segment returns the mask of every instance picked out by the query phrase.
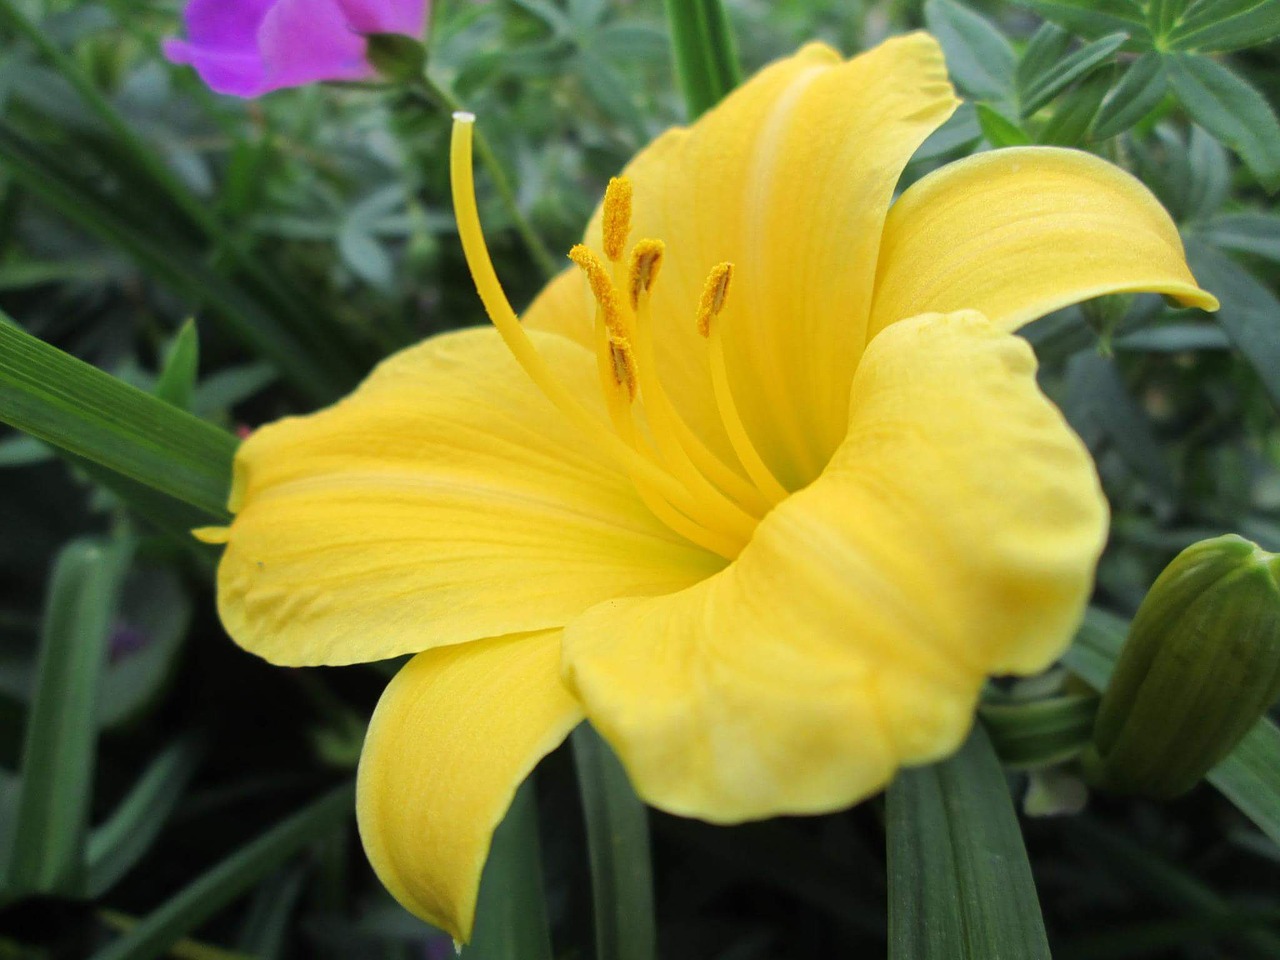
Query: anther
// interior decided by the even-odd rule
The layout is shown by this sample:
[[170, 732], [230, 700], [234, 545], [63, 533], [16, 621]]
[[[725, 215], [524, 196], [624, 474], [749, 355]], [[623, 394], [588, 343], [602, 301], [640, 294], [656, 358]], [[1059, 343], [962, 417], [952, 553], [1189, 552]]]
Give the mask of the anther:
[[637, 378], [634, 354], [630, 342], [624, 338], [616, 337], [609, 337], [609, 348], [612, 361], [615, 380], [619, 386], [626, 389], [629, 401], [634, 401], [637, 393]]
[[640, 295], [650, 290], [655, 282], [661, 267], [666, 245], [661, 240], [651, 239], [641, 239], [633, 248], [630, 261], [629, 282], [630, 302], [633, 310], [638, 309]]
[[707, 278], [698, 308], [697, 319], [697, 329], [704, 338], [710, 336], [712, 322], [722, 311], [725, 305], [733, 272], [733, 264], [725, 262], [714, 267]]
[[586, 275], [593, 295], [601, 310], [606, 329], [611, 337], [625, 338], [627, 334], [617, 291], [613, 284], [608, 270], [598, 256], [586, 246], [579, 244], [571, 249], [568, 256]]
[[613, 177], [607, 187], [603, 203], [603, 249], [610, 262], [619, 262], [623, 255], [630, 230], [633, 191], [631, 181], [625, 177]]

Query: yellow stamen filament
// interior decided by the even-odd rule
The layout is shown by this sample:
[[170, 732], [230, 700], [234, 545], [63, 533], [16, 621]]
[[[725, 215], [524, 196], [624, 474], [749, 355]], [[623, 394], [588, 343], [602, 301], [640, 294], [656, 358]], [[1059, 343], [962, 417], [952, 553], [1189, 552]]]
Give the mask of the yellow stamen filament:
[[606, 190], [603, 206], [602, 227], [604, 253], [609, 260], [617, 264], [622, 258], [630, 231], [633, 196], [632, 182], [626, 177], [613, 177], [610, 181]]
[[716, 532], [677, 518], [676, 513], [686, 516], [697, 513], [698, 502], [674, 477], [643, 456], [589, 412], [554, 375], [520, 323], [503, 290], [483, 236], [475, 193], [472, 153], [474, 114], [455, 112], [450, 155], [451, 185], [460, 240], [476, 289], [488, 315], [517, 362], [546, 397], [577, 427], [600, 443], [602, 449], [615, 459], [631, 476], [646, 503], [665, 524], [694, 543], [732, 560], [747, 539], [740, 535]]
[[698, 310], [697, 323], [699, 332], [709, 340], [709, 357], [713, 388], [720, 415], [731, 445], [751, 480], [766, 498], [775, 504], [789, 496], [789, 492], [777, 480], [753, 444], [734, 400], [728, 377], [723, 339], [722, 324], [715, 322], [726, 305], [733, 268], [731, 264], [723, 263], [713, 269], [706, 282]]
[[713, 495], [726, 497], [749, 516], [760, 517], [772, 506], [757, 489], [708, 449], [682, 418], [658, 378], [652, 335], [650, 291], [660, 269], [665, 248], [661, 241], [645, 239], [638, 242], [632, 252], [628, 286], [632, 305], [635, 312], [634, 341], [638, 363], [639, 383], [652, 433], [668, 465], [679, 478], [689, 486], [713, 485]]

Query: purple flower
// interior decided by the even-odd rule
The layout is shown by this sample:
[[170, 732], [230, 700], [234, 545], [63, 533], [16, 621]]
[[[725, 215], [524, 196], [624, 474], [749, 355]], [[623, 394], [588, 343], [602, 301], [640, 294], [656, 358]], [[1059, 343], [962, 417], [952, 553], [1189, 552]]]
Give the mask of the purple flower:
[[425, 31], [427, 0], [190, 0], [184, 14], [187, 40], [171, 39], [164, 43], [165, 54], [172, 62], [192, 65], [215, 92], [254, 98], [273, 90], [327, 80], [361, 80], [375, 75], [367, 57], [366, 33], [397, 33], [421, 39]]

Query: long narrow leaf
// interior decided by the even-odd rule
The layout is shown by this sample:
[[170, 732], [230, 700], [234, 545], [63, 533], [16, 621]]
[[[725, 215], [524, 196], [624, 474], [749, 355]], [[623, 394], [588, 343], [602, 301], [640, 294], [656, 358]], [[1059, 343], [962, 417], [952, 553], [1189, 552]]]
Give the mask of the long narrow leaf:
[[64, 548], [57, 559], [47, 599], [35, 694], [29, 717], [21, 773], [21, 789], [6, 887], [8, 893], [78, 893], [87, 861], [85, 851], [98, 727], [96, 719], [97, 693], [129, 551], [127, 545], [77, 541]]
[[187, 737], [173, 743], [155, 758], [108, 820], [90, 834], [87, 850], [87, 875], [84, 886], [85, 895], [96, 900], [109, 891], [119, 879], [126, 875], [152, 845], [175, 808], [197, 766], [203, 750], [203, 744], [197, 738]]
[[574, 731], [571, 739], [586, 821], [594, 903], [597, 960], [653, 960], [656, 948], [652, 877], [647, 810], [635, 793], [620, 762], [594, 729], [585, 722]]
[[690, 121], [695, 119], [722, 99], [742, 80], [736, 47], [721, 0], [666, 0], [667, 15], [670, 26], [677, 73], [685, 98]]
[[505, 818], [496, 830], [482, 879], [472, 940], [461, 952], [461, 960], [551, 960], [552, 955], [542, 876], [536, 799], [530, 779], [520, 787]]
[[1049, 950], [1035, 888], [1017, 820], [1003, 772], [984, 731], [978, 725], [959, 754], [933, 767], [902, 771], [887, 792], [886, 822], [888, 862], [890, 960], [1049, 960]]
[[353, 787], [349, 784], [336, 789], [272, 828], [203, 874], [142, 920], [125, 935], [94, 955], [93, 960], [152, 960], [167, 953], [170, 947], [312, 843], [344, 825], [351, 816], [354, 799]]
[[36, 339], [10, 322], [0, 322], [0, 419], [47, 442], [203, 510], [213, 518], [225, 518], [232, 457], [236, 447], [235, 437]]

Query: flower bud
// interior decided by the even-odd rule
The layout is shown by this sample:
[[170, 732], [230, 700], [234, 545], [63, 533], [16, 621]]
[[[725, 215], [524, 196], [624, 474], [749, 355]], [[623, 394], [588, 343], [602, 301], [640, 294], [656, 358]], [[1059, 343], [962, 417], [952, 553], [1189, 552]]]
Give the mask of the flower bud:
[[1237, 536], [1227, 535], [1196, 543], [1182, 552], [1159, 576], [1139, 608], [1098, 711], [1092, 746], [1083, 757], [1086, 774], [1096, 785], [1106, 789], [1168, 799], [1189, 790], [1238, 743], [1280, 694], [1280, 558]]

